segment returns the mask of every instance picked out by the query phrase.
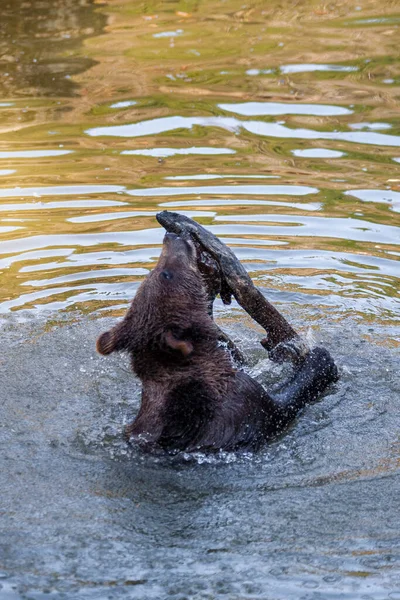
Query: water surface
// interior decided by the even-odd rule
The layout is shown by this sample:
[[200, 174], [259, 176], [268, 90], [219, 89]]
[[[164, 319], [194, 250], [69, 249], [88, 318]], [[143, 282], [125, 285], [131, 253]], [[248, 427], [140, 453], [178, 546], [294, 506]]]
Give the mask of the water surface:
[[[0, 320], [3, 344], [1, 421], [0, 598], [172, 598], [248, 600], [400, 599], [399, 445], [400, 129], [399, 11], [396, 3], [365, 0], [356, 3], [200, 1], [153, 2], [72, 0], [5, 0], [0, 25], [0, 273]], [[210, 228], [235, 250], [254, 280], [300, 332], [327, 346], [338, 361], [342, 379], [318, 404], [307, 408], [291, 430], [257, 456], [149, 458], [127, 448], [121, 438], [122, 427], [137, 411], [140, 390], [123, 357], [104, 359], [94, 353], [96, 335], [123, 313], [141, 281], [158, 260], [163, 234], [154, 216], [165, 207], [185, 213]], [[268, 386], [288, 372], [269, 363], [258, 341], [263, 335], [235, 304], [226, 309], [218, 304], [216, 317], [246, 351], [253, 375]]]

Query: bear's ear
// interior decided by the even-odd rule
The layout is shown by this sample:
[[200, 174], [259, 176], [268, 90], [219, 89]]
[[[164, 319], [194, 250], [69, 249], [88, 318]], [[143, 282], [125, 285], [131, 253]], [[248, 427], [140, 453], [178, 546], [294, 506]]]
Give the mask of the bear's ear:
[[103, 355], [107, 355], [113, 352], [127, 349], [129, 345], [128, 335], [128, 331], [126, 326], [124, 320], [108, 331], [107, 331], [100, 335], [96, 342], [96, 348], [99, 353]]
[[168, 330], [164, 337], [165, 342], [168, 347], [173, 350], [179, 351], [185, 358], [191, 355], [193, 351], [193, 346], [192, 342], [186, 339], [180, 339], [170, 330]]
[[96, 351], [103, 355], [107, 355], [111, 353], [116, 350], [116, 341], [114, 333], [112, 330], [105, 332], [99, 336], [96, 342]]

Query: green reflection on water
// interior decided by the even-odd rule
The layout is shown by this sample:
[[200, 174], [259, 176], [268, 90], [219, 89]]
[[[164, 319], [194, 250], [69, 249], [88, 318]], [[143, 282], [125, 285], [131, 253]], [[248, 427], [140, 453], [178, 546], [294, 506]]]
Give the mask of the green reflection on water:
[[[265, 254], [251, 274], [257, 282], [263, 282], [265, 261], [274, 266], [268, 272], [279, 303], [302, 297], [303, 304], [329, 301], [343, 313], [357, 311], [366, 318], [395, 320], [398, 308], [400, 243], [382, 233], [378, 241], [348, 239], [346, 230], [330, 232], [334, 218], [360, 220], [360, 231], [383, 227], [399, 227], [399, 213], [387, 202], [365, 202], [343, 194], [350, 189], [400, 190], [400, 148], [337, 140], [262, 136], [242, 129], [195, 125], [190, 129], [178, 129], [135, 137], [89, 137], [88, 129], [142, 122], [168, 117], [233, 117], [239, 122], [251, 121], [326, 133], [361, 131], [400, 137], [399, 98], [399, 17], [392, 3], [363, 2], [361, 11], [347, 4], [308, 2], [264, 2], [260, 0], [244, 6], [242, 1], [104, 2], [62, 0], [37, 2], [6, 2], [0, 24], [3, 78], [0, 106], [0, 152], [11, 154], [0, 159], [0, 188], [22, 187], [20, 197], [13, 198], [13, 207], [1, 213], [0, 251], [3, 242], [17, 240], [21, 247], [0, 256], [2, 283], [0, 310], [10, 301], [16, 308], [62, 308], [59, 297], [76, 299], [76, 306], [94, 311], [127, 302], [140, 278], [117, 268], [152, 268], [162, 239], [154, 215], [169, 198], [133, 197], [123, 193], [76, 195], [72, 200], [98, 200], [100, 205], [56, 205], [64, 196], [45, 197], [52, 202], [51, 209], [41, 197], [23, 198], [23, 188], [79, 185], [120, 185], [130, 189], [199, 186], [189, 177], [198, 174], [230, 175], [223, 185], [263, 185], [253, 177], [276, 176], [276, 185], [316, 187], [319, 191], [311, 200], [286, 196], [260, 196], [216, 194], [220, 179], [202, 181], [203, 194], [174, 196], [206, 226], [218, 225], [226, 216], [234, 228], [225, 236], [244, 261], [252, 261], [256, 252]], [[324, 227], [317, 235], [290, 235], [278, 219], [268, 233], [247, 234], [239, 216], [268, 215], [291, 215], [301, 223], [316, 210], [299, 210], [298, 202], [316, 202], [318, 215], [325, 218]], [[247, 101], [338, 106], [348, 108], [350, 113], [338, 116], [309, 115], [241, 116], [218, 107]], [[338, 150], [344, 155], [336, 159], [296, 157], [292, 151], [315, 148]], [[11, 153], [36, 150], [71, 151], [66, 155], [21, 157]], [[303, 269], [294, 258], [298, 250], [316, 254]], [[52, 286], [51, 279], [75, 275], [80, 278]], [[86, 269], [99, 270], [99, 279], [83, 280]], [[122, 236], [119, 244], [98, 235], [109, 233]], [[160, 156], [162, 148], [177, 149], [178, 155]], [[226, 200], [213, 205], [203, 201], [206, 197]], [[124, 202], [103, 208], [101, 200]], [[21, 210], [26, 203], [36, 203], [34, 211]], [[196, 148], [206, 148], [215, 154], [196, 154]], [[82, 235], [90, 236], [90, 245], [82, 247]], [[344, 264], [357, 265], [352, 273], [344, 270]], [[324, 264], [319, 251], [335, 262]], [[174, 176], [187, 176], [187, 180], [165, 180]], [[129, 211], [144, 212], [148, 215], [129, 216]], [[43, 291], [38, 279], [50, 281]], [[143, 150], [147, 155], [121, 153]], [[289, 270], [282, 257], [295, 264]], [[374, 281], [364, 276], [373, 269]], [[261, 198], [274, 204], [256, 204]], [[367, 302], [359, 303], [360, 294]]]

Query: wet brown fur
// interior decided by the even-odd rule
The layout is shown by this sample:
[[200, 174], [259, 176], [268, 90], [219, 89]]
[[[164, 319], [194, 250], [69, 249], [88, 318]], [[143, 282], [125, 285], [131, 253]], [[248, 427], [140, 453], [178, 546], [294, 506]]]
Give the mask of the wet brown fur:
[[[206, 451], [246, 449], [256, 449], [264, 442], [283, 428], [294, 416], [305, 402], [304, 398], [288, 403], [285, 394], [273, 398], [254, 380], [242, 370], [235, 368], [230, 352], [219, 343], [220, 332], [209, 313], [209, 299], [206, 283], [198, 268], [195, 249], [192, 241], [167, 233], [158, 264], [141, 285], [124, 319], [109, 331], [102, 334], [97, 341], [97, 350], [103, 354], [119, 351], [129, 351], [133, 371], [140, 378], [143, 387], [140, 409], [136, 418], [126, 429], [126, 436], [148, 449], [161, 448], [168, 451]], [[314, 383], [315, 393], [307, 395], [307, 401], [322, 390]]]

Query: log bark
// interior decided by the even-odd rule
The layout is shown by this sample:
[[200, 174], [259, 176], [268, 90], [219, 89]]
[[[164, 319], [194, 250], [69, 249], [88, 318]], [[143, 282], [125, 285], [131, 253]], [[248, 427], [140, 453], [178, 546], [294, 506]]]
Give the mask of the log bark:
[[216, 236], [195, 221], [181, 214], [168, 211], [164, 211], [156, 215], [158, 221], [167, 231], [180, 235], [189, 235], [201, 249], [210, 255], [218, 264], [221, 278], [219, 289], [214, 285], [212, 293], [220, 293], [223, 303], [230, 303], [230, 296], [233, 295], [241, 307], [258, 323], [263, 327], [268, 335], [260, 342], [268, 352], [270, 359], [280, 363], [287, 360], [297, 364], [303, 360], [305, 355], [309, 352], [309, 347], [288, 322], [254, 285], [248, 273], [233, 252]]

